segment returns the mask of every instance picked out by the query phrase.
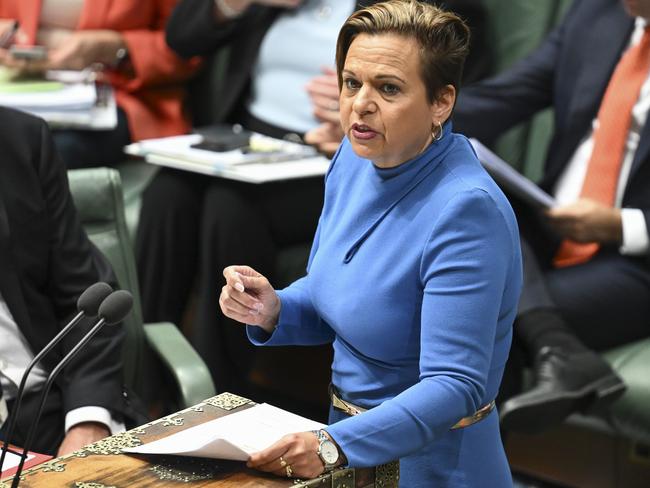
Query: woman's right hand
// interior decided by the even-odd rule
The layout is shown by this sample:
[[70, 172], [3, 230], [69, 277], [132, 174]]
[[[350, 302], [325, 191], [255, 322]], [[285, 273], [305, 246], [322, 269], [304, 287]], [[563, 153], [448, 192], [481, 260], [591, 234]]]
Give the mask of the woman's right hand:
[[225, 316], [245, 324], [258, 326], [264, 329], [267, 333], [271, 334], [278, 322], [281, 304], [278, 296], [268, 280], [249, 266], [229, 266], [224, 269], [223, 274], [226, 280], [226, 284], [222, 289], [219, 301], [220, 307]]

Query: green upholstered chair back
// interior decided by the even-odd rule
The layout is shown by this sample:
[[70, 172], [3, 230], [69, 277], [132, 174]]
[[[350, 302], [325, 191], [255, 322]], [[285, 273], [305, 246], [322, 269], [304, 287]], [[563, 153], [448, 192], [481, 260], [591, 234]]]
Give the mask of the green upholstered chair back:
[[[548, 32], [561, 20], [573, 0], [544, 0], [540, 1], [522, 0], [484, 0], [490, 16], [488, 35], [494, 51], [494, 74], [501, 72], [524, 57], [539, 46]], [[542, 173], [547, 148], [553, 128], [551, 109], [537, 115], [531, 122], [519, 125], [500, 138], [496, 145], [495, 150], [500, 156], [533, 180], [538, 180]]]
[[133, 253], [124, 215], [124, 207], [120, 176], [116, 170], [107, 168], [91, 168], [93, 169], [72, 170], [68, 172], [71, 193], [82, 224], [91, 240], [107, 258], [111, 264], [116, 275], [119, 288], [127, 290], [133, 294], [134, 302], [133, 309], [124, 322], [126, 337], [123, 354], [125, 383], [136, 392], [141, 392], [143, 378], [142, 371], [144, 343], [140, 296]]

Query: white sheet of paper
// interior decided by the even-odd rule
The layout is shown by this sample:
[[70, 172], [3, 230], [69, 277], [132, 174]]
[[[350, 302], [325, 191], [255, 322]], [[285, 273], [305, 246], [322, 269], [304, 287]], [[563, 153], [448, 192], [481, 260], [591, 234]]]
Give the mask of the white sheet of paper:
[[[3, 466], [2, 465], [3, 472], [10, 469], [15, 468], [19, 465], [20, 460], [20, 456], [12, 453], [13, 452], [8, 451], [5, 458]], [[32, 454], [28, 454], [27, 458], [26, 458], [25, 462], [27, 462], [36, 456]]]
[[322, 156], [296, 160], [271, 163], [260, 163], [219, 167], [212, 167], [179, 159], [151, 154], [146, 156], [146, 161], [152, 164], [168, 167], [255, 184], [301, 178], [323, 176], [329, 167], [330, 160]]
[[271, 445], [285, 435], [292, 433], [321, 429], [326, 425], [305, 418], [268, 404], [260, 404], [246, 410], [222, 417], [188, 429], [159, 440], [136, 447], [124, 449], [126, 453], [153, 454], [168, 454], [245, 461], [252, 453], [260, 451]]
[[95, 103], [97, 97], [94, 84], [79, 83], [64, 86], [60, 90], [39, 92], [7, 93], [0, 94], [0, 104], [18, 109], [40, 110], [71, 110], [90, 109]]

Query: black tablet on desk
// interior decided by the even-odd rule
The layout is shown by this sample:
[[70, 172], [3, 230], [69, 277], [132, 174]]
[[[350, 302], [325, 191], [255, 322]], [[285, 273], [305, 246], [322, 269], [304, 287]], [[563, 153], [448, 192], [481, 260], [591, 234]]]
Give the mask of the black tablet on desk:
[[244, 129], [238, 124], [232, 125], [220, 124], [197, 129], [196, 132], [201, 135], [203, 139], [199, 142], [190, 146], [193, 148], [219, 152], [231, 151], [248, 147], [252, 133]]

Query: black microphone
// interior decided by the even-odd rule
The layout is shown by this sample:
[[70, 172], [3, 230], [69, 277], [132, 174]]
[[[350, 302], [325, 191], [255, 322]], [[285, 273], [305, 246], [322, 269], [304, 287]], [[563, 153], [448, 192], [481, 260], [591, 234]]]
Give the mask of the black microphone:
[[98, 282], [87, 288], [79, 297], [77, 301], [77, 306], [78, 312], [66, 326], [39, 352], [29, 364], [22, 376], [20, 384], [18, 388], [14, 405], [6, 420], [7, 422], [7, 429], [0, 456], [0, 473], [2, 468], [10, 442], [14, 432], [16, 421], [23, 397], [27, 378], [34, 366], [64, 338], [68, 334], [71, 329], [75, 327], [84, 316], [93, 317], [97, 316], [99, 308], [103, 302], [113, 291], [111, 286], [103, 282]]
[[33, 440], [39, 420], [42, 414], [47, 396], [55, 378], [60, 372], [76, 355], [99, 331], [105, 324], [112, 325], [116, 324], [123, 320], [130, 311], [133, 304], [133, 297], [127, 290], [119, 290], [112, 293], [104, 299], [99, 308], [98, 312], [99, 320], [93, 327], [68, 353], [54, 368], [48, 377], [40, 397], [40, 404], [35, 417], [28, 432], [21, 456], [19, 465], [13, 479], [11, 487], [15, 488], [18, 486], [26, 457]]

